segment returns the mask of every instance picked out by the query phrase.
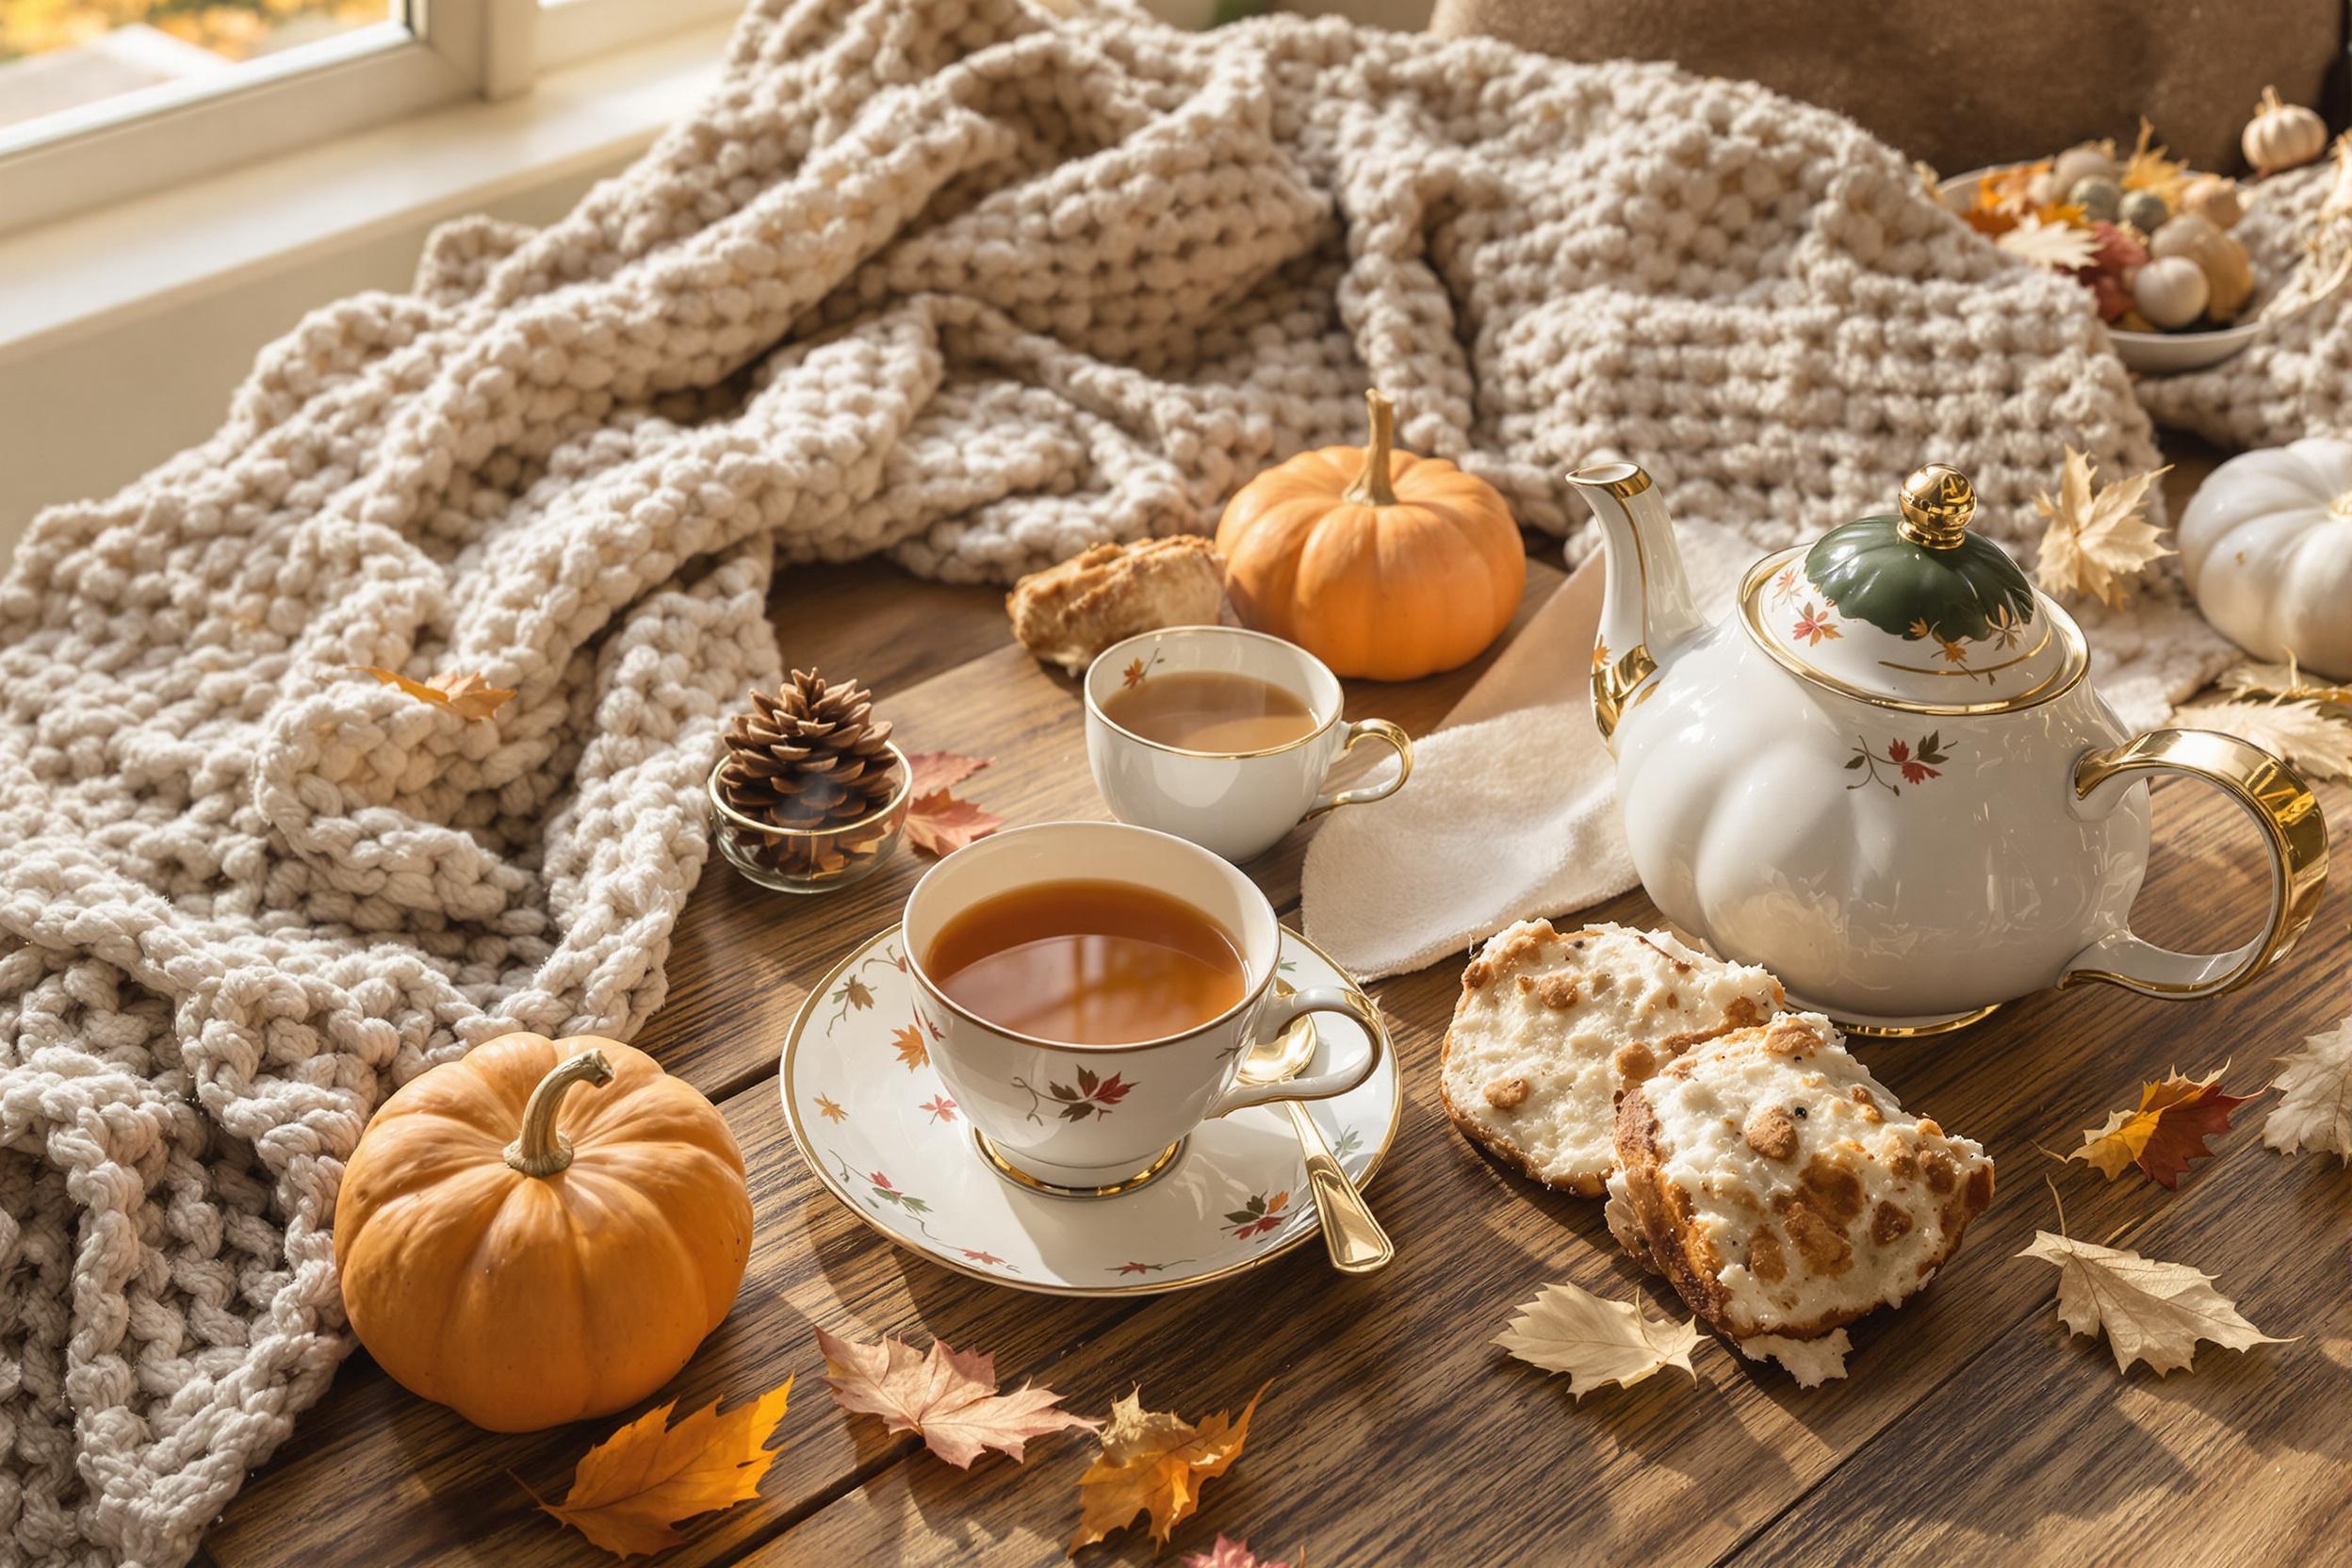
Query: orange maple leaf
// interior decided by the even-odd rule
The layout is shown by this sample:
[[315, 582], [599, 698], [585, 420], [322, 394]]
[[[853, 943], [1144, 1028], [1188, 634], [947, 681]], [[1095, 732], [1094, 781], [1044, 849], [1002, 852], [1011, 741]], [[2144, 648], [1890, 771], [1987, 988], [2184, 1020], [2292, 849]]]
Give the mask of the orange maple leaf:
[[847, 1112], [839, 1103], [825, 1096], [820, 1095], [815, 1098], [818, 1111], [828, 1119], [837, 1123], [843, 1121], [847, 1119]]
[[479, 672], [446, 673], [420, 682], [381, 666], [351, 666], [352, 671], [367, 674], [423, 702], [453, 711], [468, 723], [487, 719], [516, 694], [516, 690], [492, 687]]
[[2093, 1165], [2112, 1181], [2132, 1163], [2165, 1188], [2174, 1190], [2192, 1161], [2211, 1156], [2208, 1140], [2230, 1130], [2230, 1114], [2239, 1105], [2260, 1096], [2232, 1096], [2218, 1088], [2219, 1070], [2203, 1080], [2189, 1080], [2175, 1070], [2163, 1081], [2147, 1083], [2136, 1111], [2113, 1111], [2103, 1128], [2085, 1130], [2083, 1146], [2068, 1157]]
[[826, 1361], [827, 1380], [835, 1403], [845, 1412], [881, 1416], [890, 1432], [915, 1432], [943, 1461], [966, 1469], [986, 1449], [994, 1448], [1021, 1462], [1026, 1440], [1073, 1428], [1095, 1429], [1100, 1423], [1055, 1408], [1061, 1396], [1028, 1384], [1010, 1395], [999, 1395], [991, 1355], [957, 1351], [936, 1339], [926, 1357], [903, 1341], [887, 1335], [876, 1345], [858, 1345], [819, 1330], [818, 1339]]
[[1004, 826], [1004, 819], [940, 790], [926, 795], [918, 795], [909, 805], [904, 831], [908, 841], [920, 852], [941, 858]]
[[911, 1071], [928, 1064], [927, 1043], [923, 1030], [919, 1020], [893, 1032], [891, 1041], [903, 1064]]
[[579, 1530], [595, 1544], [623, 1557], [658, 1552], [681, 1544], [685, 1539], [673, 1527], [678, 1521], [753, 1497], [778, 1451], [766, 1446], [787, 1410], [792, 1379], [722, 1415], [717, 1401], [667, 1427], [675, 1400], [651, 1411], [588, 1451], [580, 1461], [564, 1503], [555, 1506], [532, 1497], [543, 1511]]
[[1171, 1413], [1144, 1412], [1137, 1389], [1115, 1404], [1109, 1424], [1102, 1434], [1102, 1453], [1079, 1479], [1082, 1520], [1069, 1549], [1073, 1552], [1130, 1525], [1137, 1513], [1149, 1511], [1153, 1540], [1164, 1544], [1176, 1526], [1197, 1510], [1201, 1482], [1222, 1475], [1241, 1454], [1252, 1414], [1267, 1385], [1262, 1385], [1238, 1418], [1230, 1423], [1223, 1412], [1207, 1417], [1197, 1428]]

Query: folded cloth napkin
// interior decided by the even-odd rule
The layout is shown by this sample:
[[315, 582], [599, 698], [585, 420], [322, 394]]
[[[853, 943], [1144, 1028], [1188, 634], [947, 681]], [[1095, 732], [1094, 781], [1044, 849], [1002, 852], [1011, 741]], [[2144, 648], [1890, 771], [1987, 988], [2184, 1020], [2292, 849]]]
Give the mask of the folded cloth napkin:
[[[1302, 922], [1307, 935], [1365, 980], [1417, 970], [1516, 921], [1580, 909], [1632, 889], [1638, 882], [1616, 808], [1613, 762], [1592, 722], [1587, 678], [1601, 609], [1603, 554], [1595, 550], [1547, 600], [1433, 733], [1416, 741], [1410, 786], [1374, 808], [1331, 813], [1311, 841], [1301, 873]], [[2088, 604], [2073, 607], [2101, 659], [2120, 661], [2122, 678], [2100, 688], [2125, 725], [2153, 727], [2231, 656], [2227, 645], [2178, 597], [2153, 583], [2127, 614]], [[1740, 578], [1757, 551], [1727, 530], [1692, 518], [1676, 526], [1697, 606], [1711, 618], [1729, 612]]]
[[[1360, 977], [1372, 978], [1419, 969], [1515, 921], [1583, 907], [1631, 889], [1637, 880], [1615, 805], [1613, 760], [1600, 741], [1589, 707], [1588, 673], [1600, 613], [1602, 555], [1596, 551], [1555, 592], [1436, 730], [1417, 742], [1409, 787], [1377, 807], [1332, 812], [1311, 841], [1302, 871], [1302, 918], [1307, 935]], [[1756, 549], [1724, 529], [1690, 519], [1676, 529], [1694, 595], [1704, 614], [1723, 614]]]

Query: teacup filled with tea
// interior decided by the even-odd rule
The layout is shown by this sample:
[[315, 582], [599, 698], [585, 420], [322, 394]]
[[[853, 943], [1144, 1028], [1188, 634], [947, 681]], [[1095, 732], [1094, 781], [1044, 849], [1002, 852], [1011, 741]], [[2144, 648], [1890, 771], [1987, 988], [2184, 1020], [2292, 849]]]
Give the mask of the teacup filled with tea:
[[[1255, 885], [1217, 856], [1166, 834], [1115, 823], [1054, 823], [984, 838], [939, 862], [909, 895], [904, 926], [910, 970], [938, 1030], [931, 1055], [993, 1166], [1015, 1182], [1064, 1195], [1104, 1196], [1132, 1189], [1168, 1168], [1200, 1121], [1253, 1104], [1342, 1095], [1371, 1076], [1383, 1030], [1359, 993], [1329, 987], [1276, 995], [1280, 936], [1273, 909]], [[1271, 1085], [1238, 1086], [1241, 1058], [1302, 1015], [1319, 1011], [1353, 1018], [1366, 1043], [1354, 1060]]]
[[[1085, 679], [1088, 758], [1099, 789], [1119, 821], [1175, 834], [1235, 861], [1264, 853], [1300, 821], [1338, 807], [1381, 800], [1402, 786], [1411, 771], [1412, 744], [1402, 728], [1383, 719], [1344, 721], [1340, 681], [1325, 663], [1289, 642], [1236, 628], [1202, 626], [1152, 630], [1111, 646], [1094, 661]], [[1372, 786], [1318, 798], [1324, 779], [1337, 760], [1367, 737], [1386, 743], [1398, 754], [1396, 773]]]

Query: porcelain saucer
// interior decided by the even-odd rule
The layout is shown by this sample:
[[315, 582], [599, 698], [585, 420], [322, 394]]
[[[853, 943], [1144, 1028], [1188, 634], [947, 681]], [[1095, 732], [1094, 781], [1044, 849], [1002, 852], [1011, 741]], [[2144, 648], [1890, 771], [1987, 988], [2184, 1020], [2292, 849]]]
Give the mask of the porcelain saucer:
[[[1298, 1142], [1280, 1106], [1256, 1106], [1198, 1127], [1172, 1168], [1146, 1187], [1115, 1197], [1076, 1200], [1022, 1189], [995, 1173], [929, 1060], [939, 1033], [920, 1004], [896, 925], [858, 945], [812, 991], [791, 1028], [778, 1074], [784, 1110], [797, 1148], [829, 1191], [860, 1219], [901, 1246], [955, 1271], [1031, 1292], [1080, 1296], [1147, 1294], [1194, 1287], [1255, 1267], [1320, 1236]], [[1354, 1091], [1307, 1106], [1350, 1179], [1362, 1186], [1389, 1152], [1402, 1104], [1395, 1056], [1384, 1041], [1379, 1069]], [[1282, 930], [1281, 979], [1298, 988], [1355, 983], [1304, 937]], [[1317, 1015], [1322, 1061], [1345, 1060], [1359, 1048], [1358, 1025], [1343, 1017]]]

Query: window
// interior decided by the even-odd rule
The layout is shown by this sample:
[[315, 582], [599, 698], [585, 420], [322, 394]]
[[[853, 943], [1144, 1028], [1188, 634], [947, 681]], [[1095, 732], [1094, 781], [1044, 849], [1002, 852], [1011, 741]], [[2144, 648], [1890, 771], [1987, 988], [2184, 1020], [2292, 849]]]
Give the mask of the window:
[[742, 0], [0, 0], [0, 233], [27, 226], [445, 104], [526, 93], [537, 74], [732, 14]]

